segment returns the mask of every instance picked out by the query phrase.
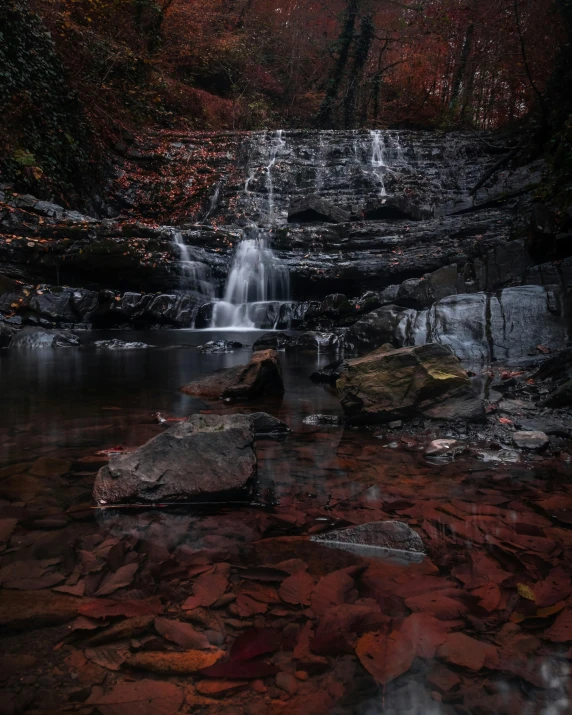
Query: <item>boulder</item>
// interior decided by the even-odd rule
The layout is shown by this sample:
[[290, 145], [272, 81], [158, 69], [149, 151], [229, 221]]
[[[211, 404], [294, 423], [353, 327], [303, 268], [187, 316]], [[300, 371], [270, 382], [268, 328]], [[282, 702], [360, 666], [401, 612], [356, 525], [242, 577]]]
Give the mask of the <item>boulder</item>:
[[215, 415], [193, 415], [185, 421], [177, 424], [130, 453], [112, 455], [108, 464], [100, 469], [96, 477], [93, 496], [96, 502], [101, 505], [124, 503], [195, 500], [206, 501], [217, 498], [224, 499], [249, 496], [257, 468], [252, 421], [248, 416], [240, 415], [219, 416]]
[[78, 337], [69, 331], [40, 329], [31, 327], [26, 327], [17, 333], [12, 339], [10, 346], [11, 349], [36, 349], [45, 348], [72, 347], [81, 345]]
[[535, 450], [540, 450], [545, 448], [549, 443], [549, 438], [544, 432], [536, 431], [522, 431], [514, 433], [513, 438], [515, 445], [522, 449]]
[[18, 328], [7, 323], [1, 320], [0, 325], [0, 348], [7, 347], [9, 346], [14, 336], [18, 331]]
[[410, 331], [410, 325], [416, 314], [415, 310], [394, 305], [386, 305], [367, 314], [354, 324], [349, 330], [346, 337], [347, 342], [361, 350], [373, 350], [384, 344], [389, 343], [400, 347], [404, 344]]
[[292, 341], [292, 337], [282, 332], [270, 332], [264, 334], [253, 343], [253, 352], [270, 349], [276, 350], [284, 347]]
[[212, 374], [183, 386], [181, 390], [190, 395], [213, 399], [250, 400], [266, 394], [283, 394], [284, 390], [280, 362], [275, 349], [254, 352], [248, 365], [240, 365], [230, 368], [219, 370]]
[[436, 344], [427, 344], [387, 351], [385, 347], [358, 359], [348, 361], [347, 366], [336, 383], [343, 410], [351, 421], [366, 423], [371, 422], [388, 422], [398, 419], [409, 419], [420, 416], [445, 420], [480, 420], [484, 418], [483, 402], [475, 395], [468, 376], [462, 368], [458, 359], [447, 347]]
[[312, 194], [307, 196], [294, 199], [291, 204], [288, 214], [288, 222], [301, 224], [304, 223], [343, 223], [349, 221], [351, 215], [343, 210], [335, 206], [325, 199], [316, 194]]

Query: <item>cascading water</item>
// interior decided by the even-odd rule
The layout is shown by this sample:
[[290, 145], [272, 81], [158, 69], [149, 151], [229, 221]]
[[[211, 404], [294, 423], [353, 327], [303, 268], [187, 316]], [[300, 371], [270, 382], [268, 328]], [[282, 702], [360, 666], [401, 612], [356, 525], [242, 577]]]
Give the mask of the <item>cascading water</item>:
[[384, 141], [382, 134], [380, 130], [372, 130], [370, 133], [372, 141], [371, 142], [371, 165], [373, 168], [373, 172], [380, 184], [380, 196], [387, 196], [385, 185], [384, 175], [387, 168], [384, 154], [385, 150]]
[[182, 232], [176, 231], [173, 235], [173, 241], [179, 253], [180, 283], [181, 289], [186, 290], [196, 291], [208, 297], [213, 297], [214, 293], [214, 288], [210, 268], [203, 262], [199, 260], [196, 254], [199, 249], [193, 249], [193, 255], [189, 247], [185, 244]]
[[289, 301], [289, 275], [287, 267], [275, 255], [268, 243], [268, 234], [254, 227], [248, 230], [248, 238], [244, 238], [238, 245], [226, 284], [223, 299], [213, 305], [211, 328], [258, 328], [266, 323], [266, 327], [273, 328], [280, 316], [281, 306]]

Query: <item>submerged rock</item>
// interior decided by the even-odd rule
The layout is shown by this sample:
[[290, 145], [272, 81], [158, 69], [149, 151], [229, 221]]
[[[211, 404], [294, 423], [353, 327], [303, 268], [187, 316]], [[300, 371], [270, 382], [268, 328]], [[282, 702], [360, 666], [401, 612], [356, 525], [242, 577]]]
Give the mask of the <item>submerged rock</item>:
[[535, 450], [540, 450], [545, 448], [549, 443], [549, 438], [544, 432], [536, 431], [522, 431], [514, 433], [513, 440], [516, 445], [522, 449]]
[[248, 416], [240, 415], [221, 416], [213, 415], [193, 415], [185, 421], [177, 424], [149, 441], [131, 453], [112, 455], [108, 464], [100, 469], [96, 478], [93, 495], [96, 502], [101, 505], [127, 503], [193, 500], [201, 501], [213, 499], [247, 497], [251, 491], [258, 463], [254, 449], [254, 432], [252, 420]]
[[421, 537], [405, 523], [397, 521], [379, 521], [311, 536], [310, 540], [334, 547], [351, 551], [365, 557], [386, 556], [391, 556], [393, 552], [398, 552], [402, 556], [406, 553], [412, 560], [422, 560], [424, 556], [424, 547]]
[[335, 385], [346, 365], [346, 361], [343, 359], [338, 359], [324, 366], [310, 375], [311, 380], [317, 383], [325, 383]]
[[446, 346], [427, 344], [420, 346], [388, 351], [384, 348], [361, 358], [348, 361], [347, 366], [337, 382], [338, 391], [343, 409], [350, 420], [364, 423], [371, 422], [387, 422], [397, 419], [410, 419], [420, 415], [434, 419], [451, 420], [479, 420], [484, 418], [483, 402], [475, 395], [468, 376], [455, 355]]
[[253, 352], [269, 349], [274, 349], [274, 350], [282, 348], [286, 346], [291, 342], [293, 338], [285, 333], [281, 332], [271, 332], [263, 335], [254, 342], [253, 347]]
[[454, 439], [436, 439], [429, 444], [425, 450], [425, 455], [429, 457], [437, 457], [452, 456], [463, 449], [463, 445], [458, 441]]
[[287, 424], [275, 417], [267, 413], [260, 412], [249, 415], [251, 421], [256, 435], [263, 435], [286, 434], [291, 431]]
[[45, 348], [70, 347], [79, 346], [80, 342], [79, 338], [69, 331], [57, 330], [50, 330], [27, 327], [18, 332], [12, 339], [10, 344], [10, 348], [40, 349]]
[[303, 419], [303, 424], [313, 426], [339, 426], [344, 424], [344, 417], [340, 415], [313, 414], [308, 416]]
[[142, 342], [127, 342], [117, 339], [110, 340], [103, 340], [94, 342], [93, 346], [98, 349], [117, 350], [145, 349], [151, 347], [147, 344]]
[[248, 365], [241, 365], [220, 370], [212, 374], [183, 386], [181, 390], [188, 394], [213, 399], [248, 400], [253, 399], [265, 394], [283, 394], [284, 390], [280, 363], [277, 352], [273, 350], [254, 352]]
[[202, 353], [227, 353], [243, 347], [242, 343], [235, 341], [215, 340], [217, 341], [209, 341], [203, 345], [199, 346]]

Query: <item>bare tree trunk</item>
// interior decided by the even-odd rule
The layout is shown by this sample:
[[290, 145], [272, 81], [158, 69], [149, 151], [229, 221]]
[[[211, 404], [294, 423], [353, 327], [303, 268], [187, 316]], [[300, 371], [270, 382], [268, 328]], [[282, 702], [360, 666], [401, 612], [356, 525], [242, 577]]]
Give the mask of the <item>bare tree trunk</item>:
[[458, 63], [453, 81], [452, 90], [449, 105], [450, 110], [455, 114], [459, 101], [461, 88], [465, 76], [468, 60], [472, 50], [475, 27], [474, 23], [470, 23], [467, 27], [464, 40], [460, 58]]
[[353, 70], [348, 89], [344, 103], [344, 124], [346, 129], [352, 129], [355, 125], [355, 117], [358, 93], [361, 85], [363, 71], [368, 59], [371, 46], [375, 33], [375, 29], [371, 16], [366, 16], [362, 21], [360, 29], [360, 34], [357, 39], [354, 54]]
[[354, 30], [358, 12], [359, 4], [359, 0], [348, 0], [345, 21], [338, 39], [338, 58], [336, 62], [332, 76], [328, 82], [324, 98], [316, 118], [316, 124], [321, 127], [327, 127], [331, 124], [331, 119], [334, 107], [344, 75], [354, 34]]

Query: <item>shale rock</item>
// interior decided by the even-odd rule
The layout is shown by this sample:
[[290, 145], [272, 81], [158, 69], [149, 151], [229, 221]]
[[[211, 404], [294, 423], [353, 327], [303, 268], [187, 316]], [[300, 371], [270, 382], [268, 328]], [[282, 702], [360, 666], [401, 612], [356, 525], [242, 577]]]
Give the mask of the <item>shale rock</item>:
[[38, 329], [30, 327], [26, 327], [16, 334], [12, 339], [10, 346], [11, 349], [34, 349], [64, 347], [72, 347], [81, 345], [78, 337], [69, 331]]
[[286, 434], [290, 432], [290, 429], [287, 424], [275, 417], [267, 413], [260, 412], [249, 415], [254, 431], [256, 435], [263, 435]]
[[181, 390], [185, 393], [210, 399], [250, 400], [266, 394], [283, 394], [284, 390], [280, 363], [277, 352], [273, 350], [266, 350], [253, 353], [251, 360], [248, 364], [220, 370], [212, 374], [183, 386]]
[[100, 469], [97, 475], [94, 488], [94, 498], [99, 505], [135, 502], [148, 502], [194, 500], [200, 501], [221, 498], [245, 497], [249, 494], [256, 473], [257, 461], [253, 446], [254, 432], [251, 418], [241, 415], [220, 416], [214, 415], [193, 415], [183, 422], [177, 424], [140, 447], [132, 453], [112, 455], [108, 464]]
[[288, 214], [288, 222], [301, 224], [306, 223], [316, 223], [320, 222], [335, 223], [344, 223], [350, 219], [350, 214], [334, 205], [316, 194], [312, 194], [305, 197], [294, 199], [291, 204]]
[[409, 419], [419, 416], [447, 420], [479, 420], [484, 418], [483, 403], [476, 396], [466, 373], [455, 356], [447, 347], [436, 344], [428, 344], [388, 351], [383, 348], [358, 359], [349, 361], [337, 384], [338, 393], [345, 413], [354, 422], [388, 422], [398, 419]]

